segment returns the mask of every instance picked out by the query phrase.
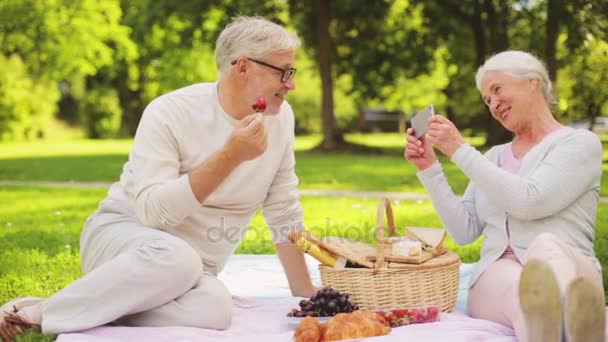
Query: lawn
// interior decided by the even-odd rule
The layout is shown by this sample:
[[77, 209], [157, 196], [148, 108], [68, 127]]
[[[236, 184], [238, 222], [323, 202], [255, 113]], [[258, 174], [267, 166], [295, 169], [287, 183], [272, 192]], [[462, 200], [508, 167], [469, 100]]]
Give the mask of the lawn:
[[[92, 213], [106, 193], [106, 189], [87, 189], [33, 186], [0, 186], [0, 292], [0, 303], [15, 297], [27, 295], [48, 296], [80, 276], [78, 239], [82, 225], [88, 215]], [[376, 134], [372, 135], [348, 135], [349, 140], [382, 148], [387, 152], [380, 155], [325, 154], [309, 151], [321, 139], [317, 136], [298, 137], [296, 142], [297, 170], [303, 189], [329, 189], [424, 192], [415, 175], [416, 169], [402, 158], [403, 138], [397, 134]], [[71, 141], [52, 141], [14, 144], [0, 144], [0, 180], [45, 181], [90, 181], [111, 182], [117, 180], [133, 140], [111, 140], [105, 141], [75, 140]], [[378, 199], [313, 197], [304, 196], [302, 200], [307, 228], [319, 235], [346, 236], [371, 243], [373, 239], [370, 229], [374, 224]], [[396, 223], [401, 229], [405, 226], [421, 226], [440, 227], [440, 222], [429, 201], [393, 201]], [[266, 254], [275, 252], [263, 219], [258, 212], [237, 252], [245, 254]], [[596, 251], [604, 267], [604, 282], [608, 285], [608, 204], [600, 204], [598, 215]], [[457, 193], [462, 193], [467, 183], [466, 177], [450, 162], [442, 159], [450, 182]], [[465, 247], [456, 246], [449, 240], [448, 247], [459, 254], [465, 263], [478, 260], [480, 241]], [[603, 182], [601, 193], [608, 197], [608, 182]], [[42, 336], [35, 334], [23, 340], [39, 340]], [[470, 143], [480, 145], [481, 139], [471, 139]]]
[[[106, 193], [105, 189], [86, 189], [46, 187], [0, 186], [0, 203], [4, 203], [0, 210], [0, 292], [0, 303], [22, 295], [47, 296], [57, 291], [80, 275], [78, 242], [82, 225], [88, 215], [92, 213]], [[319, 236], [345, 236], [370, 243], [376, 239], [371, 230], [376, 224], [377, 199], [312, 197], [304, 196], [302, 200], [307, 228]], [[404, 226], [422, 226], [439, 227], [440, 223], [429, 201], [393, 201], [396, 222], [402, 235]], [[269, 232], [259, 212], [253, 219], [251, 227], [236, 252], [242, 254], [270, 254], [274, 251]], [[456, 247], [451, 240], [447, 242], [450, 249], [460, 253], [464, 262], [473, 262], [479, 257], [479, 242], [463, 248]]]
[[[80, 275], [78, 242], [82, 225], [88, 215], [93, 212], [106, 193], [105, 189], [87, 189], [44, 187], [0, 186], [0, 203], [4, 203], [0, 210], [0, 294], [0, 303], [22, 295], [47, 296], [57, 291]], [[371, 243], [375, 238], [370, 229], [376, 225], [377, 199], [318, 197], [303, 196], [302, 201], [307, 228], [319, 236], [344, 236]], [[398, 233], [402, 234], [404, 226], [417, 226], [440, 227], [440, 222], [429, 201], [392, 201]], [[242, 254], [270, 254], [275, 252], [262, 216], [258, 213], [253, 219], [251, 227], [236, 252]], [[598, 213], [598, 227], [599, 237], [596, 242], [596, 251], [605, 266], [608, 256], [608, 204], [601, 204]], [[464, 262], [475, 262], [479, 256], [480, 241], [465, 247], [456, 246], [450, 238], [446, 246], [459, 254]], [[608, 284], [608, 266], [603, 275]]]
[[[320, 140], [319, 136], [296, 137], [296, 167], [302, 189], [334, 189], [391, 191], [425, 193], [417, 178], [415, 167], [403, 159], [403, 137], [398, 134], [375, 134], [371, 135], [353, 134], [346, 136], [348, 140], [382, 148], [386, 153], [379, 155], [363, 155], [336, 153], [323, 154], [309, 150]], [[81, 140], [53, 141], [9, 144], [0, 144], [0, 180], [43, 181], [91, 181], [112, 182], [117, 180], [132, 144], [132, 140], [107, 140], [101, 141]], [[455, 166], [444, 157], [439, 156], [449, 176], [448, 180], [456, 193], [461, 194], [469, 181]], [[602, 196], [608, 196], [608, 164], [605, 164], [601, 192]], [[483, 141], [478, 138], [470, 138], [469, 142], [474, 145], [480, 145]]]

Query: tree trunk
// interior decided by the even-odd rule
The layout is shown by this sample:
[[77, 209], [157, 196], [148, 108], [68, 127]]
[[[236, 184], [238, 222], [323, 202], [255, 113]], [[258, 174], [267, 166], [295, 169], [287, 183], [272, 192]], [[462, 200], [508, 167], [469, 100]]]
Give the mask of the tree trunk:
[[131, 91], [125, 86], [119, 86], [119, 97], [123, 113], [121, 119], [121, 132], [125, 133], [132, 137], [134, 136], [143, 112], [142, 97], [141, 91]]
[[329, 32], [330, 20], [330, 0], [316, 0], [317, 22], [318, 56], [318, 62], [322, 86], [322, 100], [321, 111], [323, 135], [322, 148], [328, 150], [337, 148], [344, 140], [341, 132], [338, 130], [333, 110], [334, 106], [333, 101], [333, 86], [331, 64], [331, 37]]
[[[505, 50], [509, 46], [508, 31], [507, 33], [509, 7], [505, 1], [497, 1], [498, 7], [497, 9], [495, 1], [487, 0], [484, 3], [484, 7], [487, 17], [487, 25], [490, 27], [488, 40], [489, 38], [490, 53], [494, 54]], [[487, 133], [485, 145], [492, 146], [506, 142], [512, 139], [512, 134], [507, 130], [496, 120], [491, 115], [487, 115], [486, 124], [486, 133]]]
[[560, 18], [560, 9], [561, 5], [560, 0], [548, 0], [547, 7], [546, 36], [546, 56], [545, 56], [549, 77], [554, 84], [556, 84], [557, 78], [557, 70], [556, 49], [559, 32]]
[[482, 15], [479, 0], [474, 0], [474, 11], [472, 19], [470, 22], [475, 42], [476, 59], [476, 63], [475, 67], [477, 68], [483, 64], [486, 54], [486, 43], [485, 39], [484, 26], [482, 20]]

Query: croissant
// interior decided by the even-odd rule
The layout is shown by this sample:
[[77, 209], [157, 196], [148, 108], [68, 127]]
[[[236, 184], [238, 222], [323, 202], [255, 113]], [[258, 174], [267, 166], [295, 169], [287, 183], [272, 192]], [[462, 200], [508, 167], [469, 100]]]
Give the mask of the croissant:
[[296, 342], [316, 342], [321, 341], [322, 337], [322, 333], [319, 321], [312, 317], [305, 317], [296, 328], [294, 335]]
[[342, 313], [338, 314], [332, 318], [326, 323], [320, 324], [317, 319], [311, 317], [307, 317], [297, 326], [294, 336], [296, 342], [308, 342], [335, 341], [384, 335], [390, 333], [391, 329], [385, 319], [376, 313], [358, 310], [351, 313]]
[[327, 322], [327, 328], [324, 335], [324, 341], [334, 341], [384, 335], [389, 334], [391, 330], [390, 327], [384, 318], [373, 312], [357, 310], [349, 314], [342, 313], [338, 314]]

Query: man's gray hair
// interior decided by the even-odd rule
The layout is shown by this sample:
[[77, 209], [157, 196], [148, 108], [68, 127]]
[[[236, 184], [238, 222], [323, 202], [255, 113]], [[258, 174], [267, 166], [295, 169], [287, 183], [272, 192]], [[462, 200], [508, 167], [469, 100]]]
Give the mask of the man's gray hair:
[[553, 94], [553, 86], [545, 66], [541, 60], [532, 54], [522, 51], [510, 50], [496, 54], [487, 60], [477, 71], [475, 78], [477, 88], [481, 91], [481, 81], [486, 71], [500, 71], [520, 79], [538, 79], [542, 87], [544, 98], [550, 106], [558, 104]]
[[272, 53], [296, 50], [301, 44], [301, 40], [294, 34], [279, 25], [260, 17], [256, 17], [240, 16], [235, 18], [220, 34], [216, 42], [215, 55], [220, 77], [221, 78], [226, 75], [231, 63], [239, 57], [247, 57], [255, 59], [262, 59]]

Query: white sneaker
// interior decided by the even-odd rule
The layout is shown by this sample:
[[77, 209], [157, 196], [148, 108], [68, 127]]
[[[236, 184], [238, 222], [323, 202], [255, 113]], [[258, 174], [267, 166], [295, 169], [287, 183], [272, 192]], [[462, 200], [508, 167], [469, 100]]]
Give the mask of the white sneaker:
[[605, 329], [606, 315], [603, 297], [598, 287], [596, 286], [587, 278], [579, 277], [572, 281], [568, 286], [564, 300], [564, 308], [565, 330], [568, 342], [603, 342], [605, 339]]
[[562, 311], [560, 290], [554, 274], [550, 267], [545, 262], [535, 259], [529, 261], [524, 267], [520, 280], [519, 287], [519, 297], [521, 308], [525, 317], [527, 334], [527, 340], [531, 342], [541, 341], [546, 342], [561, 342], [562, 338]]

